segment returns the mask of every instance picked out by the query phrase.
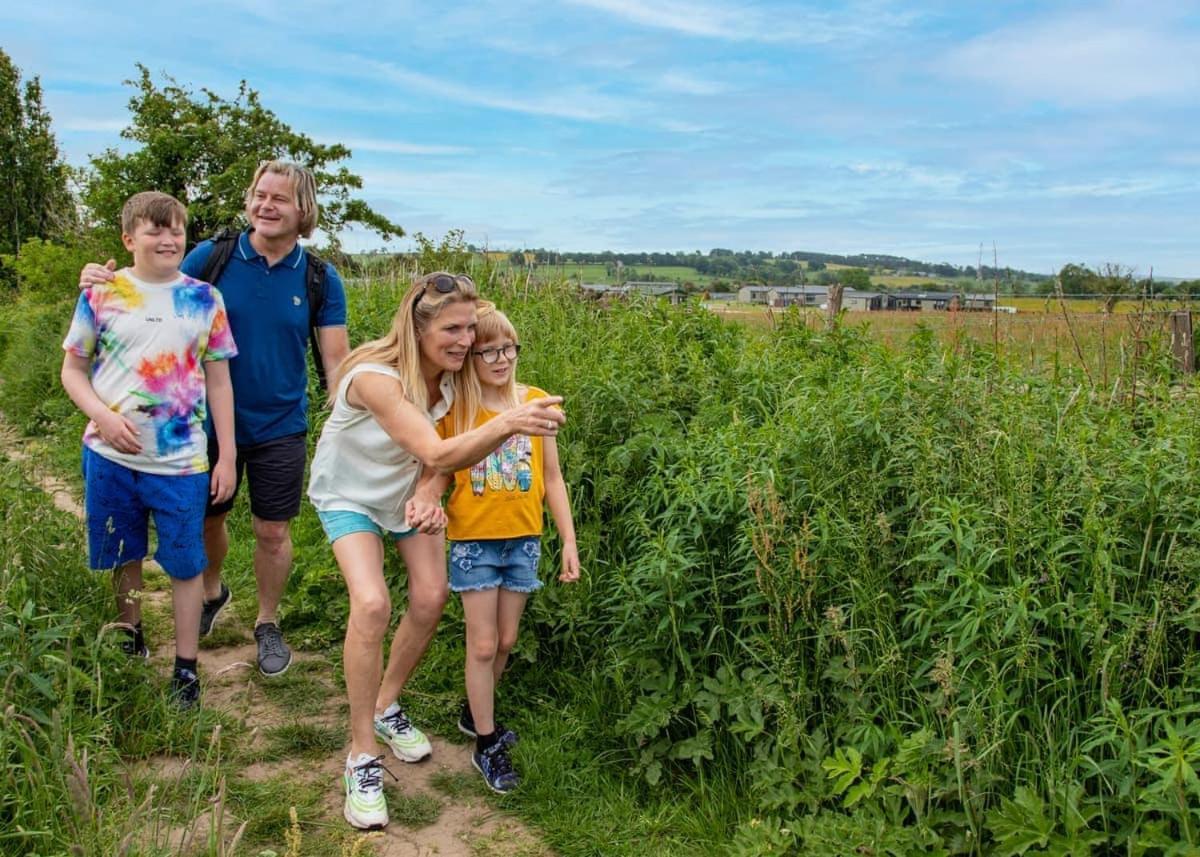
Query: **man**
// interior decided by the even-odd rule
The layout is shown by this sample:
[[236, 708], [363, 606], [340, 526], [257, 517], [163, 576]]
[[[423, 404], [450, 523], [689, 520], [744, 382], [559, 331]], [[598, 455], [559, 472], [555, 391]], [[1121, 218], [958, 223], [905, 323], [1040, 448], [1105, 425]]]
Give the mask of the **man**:
[[[260, 164], [246, 193], [245, 210], [250, 228], [238, 235], [229, 260], [214, 282], [222, 294], [240, 354], [229, 363], [234, 391], [238, 486], [244, 473], [249, 491], [255, 545], [253, 563], [258, 593], [258, 610], [254, 632], [259, 670], [268, 677], [283, 674], [293, 658], [278, 625], [278, 610], [293, 560], [289, 523], [300, 511], [306, 450], [307, 412], [307, 344], [310, 320], [308, 303], [306, 250], [297, 242], [313, 233], [319, 217], [315, 182], [309, 171], [293, 163], [270, 161]], [[220, 576], [228, 548], [226, 517], [233, 505], [233, 497], [206, 510], [204, 541], [209, 565], [204, 572], [204, 601], [200, 629], [201, 637], [210, 633], [218, 615], [231, 600], [231, 592]], [[316, 337], [329, 388], [336, 389], [336, 369], [349, 351], [344, 287], [335, 269], [325, 262], [323, 299], [316, 321]], [[182, 272], [200, 278], [216, 245], [212, 240], [201, 243], [183, 259]], [[80, 276], [83, 287], [113, 279], [114, 261], [105, 266], [89, 264]], [[209, 458], [215, 462], [219, 449], [210, 434]]]

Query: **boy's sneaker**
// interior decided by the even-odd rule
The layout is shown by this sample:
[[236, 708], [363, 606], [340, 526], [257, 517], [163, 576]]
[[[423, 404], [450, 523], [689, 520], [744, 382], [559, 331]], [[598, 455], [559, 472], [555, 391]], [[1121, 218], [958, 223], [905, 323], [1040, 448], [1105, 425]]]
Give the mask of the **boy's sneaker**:
[[134, 637], [129, 636], [118, 644], [124, 654], [132, 658], [150, 659], [150, 652], [144, 641], [139, 645]]
[[206, 637], [211, 633], [215, 622], [221, 611], [231, 602], [231, 592], [222, 580], [219, 594], [215, 599], [203, 601], [199, 628], [199, 637]]
[[[477, 737], [473, 716], [468, 702], [464, 701], [460, 713], [458, 728], [462, 733], [472, 738]], [[494, 723], [498, 740], [512, 746], [518, 743], [517, 733], [497, 720]]]
[[265, 622], [256, 626], [254, 630], [254, 636], [257, 642], [257, 660], [260, 671], [263, 675], [270, 677], [281, 675], [287, 670], [292, 660], [292, 652], [285, 642], [278, 625], [272, 622]]
[[374, 757], [365, 753], [352, 760], [348, 756], [344, 777], [345, 796], [344, 816], [348, 823], [357, 829], [379, 829], [386, 826], [389, 819], [383, 790], [382, 775], [384, 769], [381, 763], [382, 756]]
[[374, 728], [377, 736], [386, 743], [400, 760], [410, 763], [419, 762], [431, 756], [432, 748], [428, 739], [420, 730], [413, 726], [404, 711], [394, 702], [382, 715], [376, 715], [374, 719]]
[[481, 751], [472, 752], [472, 762], [475, 768], [480, 771], [489, 788], [498, 793], [504, 794], [514, 789], [519, 783], [519, 777], [513, 769], [508, 753], [508, 746], [502, 741], [498, 740], [489, 747]]
[[200, 698], [200, 684], [196, 673], [188, 669], [176, 669], [172, 677], [171, 692], [172, 698], [177, 708], [182, 711], [190, 710], [198, 705]]

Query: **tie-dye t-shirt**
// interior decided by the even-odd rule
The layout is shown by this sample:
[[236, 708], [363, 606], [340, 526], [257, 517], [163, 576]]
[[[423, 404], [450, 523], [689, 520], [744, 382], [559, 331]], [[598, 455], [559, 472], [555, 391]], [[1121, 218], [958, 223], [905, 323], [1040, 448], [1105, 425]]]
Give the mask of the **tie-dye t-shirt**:
[[63, 345], [64, 350], [91, 361], [91, 384], [99, 399], [131, 421], [138, 430], [143, 452], [133, 455], [119, 452], [104, 441], [93, 421], [86, 427], [83, 443], [102, 456], [142, 472], [171, 475], [200, 474], [208, 470], [207, 441], [203, 426], [206, 410], [204, 362], [230, 359], [237, 354], [220, 292], [209, 284], [184, 276], [171, 284], [146, 284], [125, 268], [110, 283], [85, 289], [79, 297], [72, 323]]

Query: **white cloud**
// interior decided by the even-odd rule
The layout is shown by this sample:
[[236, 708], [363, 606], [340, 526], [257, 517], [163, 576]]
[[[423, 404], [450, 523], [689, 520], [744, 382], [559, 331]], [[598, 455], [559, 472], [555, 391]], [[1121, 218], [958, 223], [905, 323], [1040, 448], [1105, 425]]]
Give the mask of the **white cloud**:
[[419, 144], [399, 140], [359, 137], [349, 137], [345, 138], [328, 138], [322, 141], [326, 145], [340, 143], [355, 152], [363, 151], [405, 155], [452, 155], [467, 154], [473, 151], [467, 147], [451, 145]]
[[1152, 20], [1141, 13], [1131, 17], [1116, 6], [1011, 25], [968, 42], [937, 61], [937, 68], [946, 75], [977, 80], [1016, 97], [1073, 106], [1118, 103], [1147, 98], [1193, 98], [1200, 81], [1200, 37], [1169, 19]]
[[669, 92], [690, 95], [705, 96], [721, 94], [729, 91], [730, 87], [726, 84], [717, 81], [705, 79], [684, 72], [670, 71], [660, 76], [657, 82], [658, 88]]
[[627, 99], [615, 98], [581, 88], [562, 90], [547, 94], [518, 97], [487, 92], [479, 87], [456, 83], [399, 67], [393, 63], [356, 57], [356, 62], [366, 69], [385, 76], [392, 81], [417, 90], [461, 103], [520, 113], [596, 122], [623, 120], [636, 110], [640, 112], [644, 107]]
[[693, 0], [659, 0], [653, 3], [642, 0], [567, 0], [573, 4], [601, 11], [640, 26], [671, 31], [679, 34], [738, 42], [822, 44], [846, 37], [888, 33], [895, 36], [895, 30], [913, 18], [912, 13], [893, 13], [876, 3], [856, 3], [835, 13], [817, 11], [790, 3], [769, 7], [758, 7], [745, 2], [721, 5]]

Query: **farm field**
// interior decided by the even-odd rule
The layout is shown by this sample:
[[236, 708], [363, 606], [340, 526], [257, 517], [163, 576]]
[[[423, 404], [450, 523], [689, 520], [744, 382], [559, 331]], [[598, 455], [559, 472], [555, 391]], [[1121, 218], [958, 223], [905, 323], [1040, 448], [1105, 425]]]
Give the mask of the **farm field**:
[[[513, 813], [535, 838], [476, 841], [474, 853], [588, 855], [844, 855], [1189, 854], [1200, 848], [1200, 797], [1190, 774], [1200, 762], [1200, 580], [1200, 425], [1194, 417], [1192, 381], [1173, 376], [1161, 339], [1132, 315], [851, 313], [830, 333], [819, 315], [729, 308], [729, 316], [653, 301], [582, 302], [566, 281], [535, 287], [501, 275], [478, 278], [522, 333], [521, 378], [567, 397], [560, 457], [576, 513], [584, 580], [570, 588], [551, 582], [533, 600], [498, 703], [522, 739], [515, 755], [526, 780], [511, 798], [470, 795], [453, 775], [424, 805], [406, 804], [417, 826], [450, 800], [478, 801], [488, 818]], [[0, 720], [0, 741], [15, 763], [0, 770], [1, 853], [114, 853], [132, 829], [164, 831], [140, 853], [171, 854], [168, 838], [214, 806], [238, 820], [257, 819], [238, 854], [283, 853], [294, 828], [315, 855], [349, 848], [332, 771], [342, 750], [337, 655], [346, 616], [345, 594], [317, 520], [307, 503], [293, 530], [296, 558], [283, 623], [310, 666], [279, 692], [264, 682], [213, 678], [255, 705], [297, 715], [258, 729], [226, 708], [183, 719], [164, 709], [155, 665], [135, 672], [104, 644], [109, 595], [81, 569], [80, 529], [37, 496], [24, 470], [6, 461], [0, 492], [9, 512], [1, 531], [0, 640], [7, 644], [2, 704], [23, 715]], [[43, 344], [60, 337], [71, 303], [56, 292], [0, 307], [0, 407], [38, 464], [73, 481], [81, 422], [55, 382], [60, 356]], [[461, 692], [462, 613], [454, 601], [413, 684], [410, 710], [449, 754]], [[350, 328], [357, 342], [386, 328], [404, 287], [401, 276], [350, 290]], [[243, 500], [233, 515], [232, 587], [251, 591], [249, 517]], [[292, 782], [260, 776], [290, 752], [304, 759]], [[396, 610], [403, 609], [403, 569], [391, 558]], [[557, 536], [548, 532], [543, 572], [557, 563]], [[254, 599], [243, 598], [233, 634], [243, 633]], [[225, 666], [210, 648], [200, 664], [206, 676]]]
[[[539, 277], [548, 280], [564, 277], [570, 280], [592, 283], [617, 282], [615, 276], [610, 276], [604, 264], [566, 264], [561, 266], [539, 268]], [[714, 279], [707, 275], [699, 274], [694, 268], [685, 266], [648, 266], [630, 265], [625, 268], [625, 279], [635, 279], [632, 272], [637, 272], [643, 275], [651, 272], [656, 278], [686, 282], [691, 282], [701, 287], [708, 285]]]
[[[1021, 308], [1016, 314], [975, 312], [846, 311], [844, 324], [857, 328], [893, 350], [901, 348], [919, 330], [928, 330], [947, 348], [966, 339], [980, 345], [996, 345], [1001, 355], [1021, 362], [1032, 372], [1055, 366], [1086, 367], [1099, 378], [1115, 377], [1130, 354], [1130, 343], [1136, 338], [1158, 338], [1165, 335], [1166, 314], [1173, 310], [1160, 307], [1140, 314], [1133, 302], [1118, 304], [1114, 314], [1098, 312], [1099, 301], [1069, 300], [1069, 318], [1064, 316], [1057, 300], [1019, 299]], [[709, 303], [708, 309], [723, 319], [767, 329], [779, 323], [788, 311], [743, 304]], [[799, 312], [807, 327], [818, 331], [824, 324], [824, 311], [811, 308]], [[1014, 300], [1001, 298], [1000, 305], [1013, 305]]]

